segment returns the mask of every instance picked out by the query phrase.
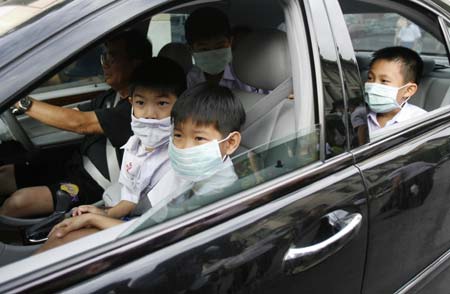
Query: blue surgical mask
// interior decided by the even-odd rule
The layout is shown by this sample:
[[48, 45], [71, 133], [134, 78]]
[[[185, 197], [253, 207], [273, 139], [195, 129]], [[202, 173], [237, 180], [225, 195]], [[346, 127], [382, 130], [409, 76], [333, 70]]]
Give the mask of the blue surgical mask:
[[401, 87], [394, 87], [376, 83], [371, 83], [367, 82], [365, 85], [365, 100], [372, 111], [376, 113], [387, 113], [394, 110], [402, 107], [406, 101], [400, 105], [398, 104], [397, 99], [398, 91], [403, 88], [409, 85], [409, 83]]
[[206, 51], [192, 53], [195, 61], [195, 65], [199, 67], [202, 71], [211, 75], [215, 75], [220, 73], [224, 71], [226, 65], [230, 63], [232, 59], [232, 52], [230, 47], [226, 47], [228, 48], [224, 48]]
[[169, 140], [172, 128], [171, 123], [170, 116], [160, 120], [154, 119], [136, 118], [132, 113], [131, 128], [135, 136], [137, 136], [145, 147], [153, 149], [158, 147], [165, 143]]
[[196, 182], [200, 181], [211, 176], [221, 169], [223, 168], [224, 159], [221, 154], [219, 144], [229, 139], [228, 137], [220, 141], [214, 140], [204, 144], [189, 148], [184, 149], [178, 148], [173, 144], [173, 140], [169, 140], [169, 157], [172, 167], [176, 173], [176, 174], [185, 179]]

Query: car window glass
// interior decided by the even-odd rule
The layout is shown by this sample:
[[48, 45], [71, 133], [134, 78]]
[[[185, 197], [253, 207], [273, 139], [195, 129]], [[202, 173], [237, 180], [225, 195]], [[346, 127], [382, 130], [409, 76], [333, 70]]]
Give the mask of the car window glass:
[[368, 113], [368, 127], [371, 141], [392, 131], [398, 131], [412, 125], [411, 121], [422, 119], [435, 110], [450, 104], [450, 98], [447, 97], [450, 89], [450, 75], [448, 57], [444, 39], [437, 17], [430, 14], [421, 15], [419, 7], [412, 4], [407, 6], [395, 1], [383, 3], [374, 1], [363, 4], [357, 1], [340, 0], [347, 26], [355, 52], [363, 85], [368, 79], [368, 74], [373, 52], [386, 47], [400, 46], [412, 49], [419, 54], [423, 62], [423, 70], [419, 79], [417, 91], [408, 99], [406, 104], [402, 104], [401, 111], [395, 116], [386, 121], [381, 121], [375, 110]]
[[429, 55], [446, 56], [445, 48], [442, 42], [438, 40], [420, 26], [413, 21], [396, 13], [353, 13], [344, 15], [353, 43], [355, 51], [372, 51], [391, 46], [402, 46], [410, 48], [422, 54]]
[[[93, 88], [97, 87], [98, 84], [104, 83], [103, 73], [100, 61], [100, 56], [103, 51], [103, 47], [100, 45], [88, 51], [73, 62], [61, 70], [33, 91], [30, 95], [37, 94], [41, 94], [36, 97], [42, 97], [43, 100], [48, 96], [54, 98], [52, 92], [57, 91], [73, 89], [85, 86], [89, 86]], [[48, 95], [42, 94], [47, 93]]]
[[[320, 143], [319, 137], [321, 125], [314, 123], [315, 118], [312, 114], [310, 125], [296, 126], [296, 120], [295, 103], [300, 103], [294, 90], [291, 78], [281, 82], [271, 90], [257, 93], [251, 93], [233, 90], [234, 94], [242, 101], [247, 114], [247, 119], [252, 121], [251, 125], [246, 124], [241, 132], [242, 136], [241, 146], [231, 158], [234, 167], [226, 166], [209, 178], [193, 184], [189, 182], [185, 186], [165, 197], [160, 203], [153, 206], [136, 221], [123, 235], [127, 235], [166, 221], [228, 198], [293, 171], [303, 168], [319, 161]], [[232, 23], [232, 27], [237, 25], [251, 28], [249, 34], [270, 29], [264, 34], [260, 34], [260, 38], [270, 36], [271, 32], [286, 34], [278, 28], [286, 30], [286, 22], [284, 18], [284, 11], [298, 7], [288, 7], [274, 6], [277, 10], [262, 10], [260, 6], [255, 6], [251, 11], [255, 14], [265, 15], [265, 21], [271, 23], [271, 27], [260, 28], [252, 23], [245, 23], [243, 17], [239, 23]], [[238, 22], [242, 12], [234, 8], [233, 13], [229, 18]], [[260, 111], [259, 115], [253, 122], [251, 107], [265, 109]], [[172, 182], [165, 183], [164, 177], [160, 182], [169, 187]], [[314, 106], [313, 94], [304, 100], [311, 99]], [[270, 104], [270, 100], [279, 101], [274, 105]], [[261, 38], [261, 42], [253, 46], [264, 46]], [[235, 50], [239, 50], [239, 44], [235, 44]], [[260, 101], [250, 106], [251, 101]], [[256, 80], [256, 76], [248, 80]], [[289, 45], [289, 49], [294, 48]]]
[[152, 43], [153, 47], [153, 55], [157, 56], [160, 51], [166, 44], [173, 43], [185, 43], [184, 28], [184, 24], [189, 14], [173, 13], [162, 13], [152, 17], [149, 25], [148, 36]]

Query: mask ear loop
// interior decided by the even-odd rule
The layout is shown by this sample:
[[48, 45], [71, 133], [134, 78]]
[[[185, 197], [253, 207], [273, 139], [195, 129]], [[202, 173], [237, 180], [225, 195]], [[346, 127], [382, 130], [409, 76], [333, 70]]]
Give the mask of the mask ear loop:
[[[408, 96], [406, 100], [402, 102], [402, 105], [401, 103], [400, 108], [404, 108], [403, 107], [406, 103], [411, 97], [412, 96]], [[408, 82], [407, 84], [399, 88], [399, 90], [410, 85], [409, 84]]]
[[[217, 141], [218, 145], [221, 143], [226, 141], [231, 137], [232, 133], [230, 133], [227, 137], [219, 141]], [[224, 162], [229, 156], [230, 155], [226, 154], [222, 157], [222, 161]], [[219, 148], [220, 150], [220, 147]]]

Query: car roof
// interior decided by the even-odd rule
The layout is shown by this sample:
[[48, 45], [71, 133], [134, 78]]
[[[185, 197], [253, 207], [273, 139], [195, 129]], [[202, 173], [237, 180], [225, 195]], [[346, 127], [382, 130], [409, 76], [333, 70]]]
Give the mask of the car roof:
[[35, 47], [49, 39], [83, 19], [99, 10], [103, 9], [112, 3], [119, 1], [111, 0], [98, 0], [94, 1], [88, 0], [76, 0], [72, 1], [64, 1], [38, 14], [4, 34], [0, 38], [0, 49], [0, 70]]

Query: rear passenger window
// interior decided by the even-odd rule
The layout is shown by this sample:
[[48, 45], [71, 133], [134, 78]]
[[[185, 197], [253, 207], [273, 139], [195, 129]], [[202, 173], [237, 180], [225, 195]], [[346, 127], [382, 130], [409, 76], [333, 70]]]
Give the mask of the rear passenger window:
[[160, 51], [166, 44], [173, 43], [185, 43], [184, 28], [184, 24], [189, 14], [185, 14], [175, 13], [174, 14], [168, 13], [162, 13], [152, 17], [149, 27], [148, 32], [148, 37], [151, 41], [153, 46], [153, 55], [157, 56]]
[[[355, 51], [372, 51], [391, 46], [402, 46], [410, 48], [420, 53], [425, 55], [442, 56], [446, 57], [446, 51], [443, 43], [434, 37], [420, 26], [413, 21], [396, 13], [353, 13], [344, 15], [353, 43]], [[444, 62], [448, 62], [445, 57]]]
[[[381, 123], [380, 112], [370, 111], [368, 117], [369, 134], [372, 141], [387, 133], [395, 132], [410, 127], [419, 121], [423, 121], [435, 111], [450, 105], [450, 77], [449, 62], [444, 34], [437, 16], [429, 14], [421, 14], [421, 6], [413, 3], [400, 3], [396, 1], [379, 2], [375, 1], [340, 0], [346, 23], [356, 55], [361, 77], [362, 87], [368, 80], [368, 75], [372, 54], [379, 49], [395, 46], [407, 47], [419, 54], [423, 62], [423, 70], [418, 83], [417, 91], [403, 104], [400, 112], [395, 117], [390, 117]], [[375, 128], [371, 128], [370, 120], [373, 120]], [[365, 92], [366, 102], [369, 96]], [[411, 111], [407, 114], [406, 107]]]

